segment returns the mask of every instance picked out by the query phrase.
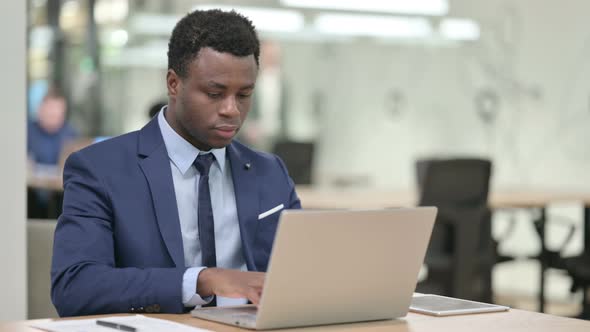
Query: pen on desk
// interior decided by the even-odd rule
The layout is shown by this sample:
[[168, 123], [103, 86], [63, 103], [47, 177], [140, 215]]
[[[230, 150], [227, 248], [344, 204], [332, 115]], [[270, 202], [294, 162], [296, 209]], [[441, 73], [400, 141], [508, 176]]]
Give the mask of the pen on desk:
[[135, 332], [136, 328], [126, 325], [116, 323], [102, 320], [96, 320], [96, 324], [102, 326], [111, 328], [123, 331], [131, 332]]

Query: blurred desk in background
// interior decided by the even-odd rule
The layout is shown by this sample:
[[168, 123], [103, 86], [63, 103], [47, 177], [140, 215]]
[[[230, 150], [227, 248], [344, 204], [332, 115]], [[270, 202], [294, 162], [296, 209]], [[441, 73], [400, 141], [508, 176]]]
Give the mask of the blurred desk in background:
[[52, 191], [59, 192], [63, 191], [63, 185], [62, 178], [61, 174], [57, 175], [46, 175], [28, 174], [27, 179], [27, 187], [34, 189], [40, 189]]
[[63, 169], [67, 158], [73, 153], [96, 142], [105, 139], [103, 138], [92, 138], [84, 137], [65, 143], [62, 149], [57, 165], [50, 165], [36, 164], [30, 160], [27, 172], [27, 187], [36, 190], [46, 190], [54, 192], [63, 192], [63, 181], [62, 177], [63, 173]]
[[[549, 205], [558, 202], [578, 202], [584, 205], [584, 222], [584, 250], [585, 254], [590, 254], [590, 191], [571, 191], [555, 189], [536, 189], [502, 190], [494, 190], [490, 191], [489, 205], [493, 210], [504, 209], [524, 209], [538, 211], [537, 216], [534, 220], [540, 238], [541, 250], [539, 255], [540, 269], [540, 286], [538, 298], [540, 313], [545, 311], [545, 271], [550, 267], [547, 259], [543, 259], [555, 254], [547, 250], [545, 231], [547, 216], [546, 212]], [[303, 207], [307, 209], [372, 209], [416, 206], [419, 201], [419, 196], [416, 190], [399, 191], [378, 189], [315, 188], [311, 186], [297, 186], [296, 190]]]
[[36, 167], [29, 167], [27, 174], [27, 209], [28, 218], [56, 219], [61, 213], [61, 206], [63, 198], [63, 184], [62, 180], [61, 169], [55, 166], [51, 167]]
[[312, 186], [297, 186], [296, 190], [302, 204], [305, 209], [377, 209], [386, 208], [415, 206], [417, 203], [417, 194], [413, 191], [392, 191], [377, 189], [351, 189], [329, 188], [316, 188]]
[[[364, 189], [318, 188], [311, 186], [297, 186], [296, 190], [304, 208], [313, 209], [369, 209], [416, 206], [419, 199], [418, 191], [412, 190], [401, 191], [378, 189]], [[549, 204], [559, 202], [581, 202], [586, 206], [590, 206], [590, 192], [534, 189], [523, 189], [519, 190], [491, 190], [489, 204], [492, 209], [515, 208], [546, 208]]]

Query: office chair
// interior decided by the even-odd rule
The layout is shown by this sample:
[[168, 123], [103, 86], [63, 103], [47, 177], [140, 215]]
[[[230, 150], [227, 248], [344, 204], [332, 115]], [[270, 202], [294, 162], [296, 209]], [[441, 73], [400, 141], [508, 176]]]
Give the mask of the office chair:
[[506, 215], [508, 222], [505, 227], [501, 232], [492, 237], [492, 244], [493, 248], [492, 251], [495, 255], [495, 264], [512, 261], [516, 259], [516, 257], [509, 255], [501, 253], [499, 248], [501, 242], [507, 240], [514, 232], [516, 228], [517, 217], [517, 213], [518, 209], [512, 208], [496, 208], [493, 212], [501, 212]]
[[578, 318], [590, 320], [590, 302], [588, 296], [588, 291], [590, 287], [590, 252], [587, 252], [581, 255], [564, 259], [564, 264], [567, 272], [572, 278], [572, 285], [570, 291], [574, 292], [581, 289], [583, 294], [582, 303], [582, 311], [578, 317]]
[[26, 224], [27, 232], [27, 271], [28, 299], [27, 303], [28, 307], [28, 319], [49, 318], [55, 318], [59, 317], [50, 299], [51, 287], [50, 277], [51, 263], [53, 248], [53, 237], [57, 223], [56, 220], [34, 220], [29, 219]]
[[297, 142], [284, 140], [286, 141], [280, 141], [275, 144], [273, 149], [273, 153], [279, 156], [285, 164], [289, 172], [290, 177], [291, 177], [296, 185], [307, 185], [312, 183], [312, 171], [314, 148], [314, 143], [308, 142]]
[[549, 231], [547, 226], [559, 226], [563, 228], [567, 228], [567, 232], [557, 249], [549, 249], [545, 245], [538, 254], [528, 257], [530, 258], [541, 261], [546, 268], [550, 268], [563, 270], [567, 269], [565, 259], [563, 258], [563, 254], [566, 248], [570, 243], [576, 230], [576, 226], [574, 221], [562, 216], [553, 216], [549, 219], [544, 215], [534, 218], [534, 227], [539, 238], [545, 236]]
[[418, 183], [420, 191], [420, 205], [438, 206], [438, 214], [425, 260], [428, 270], [428, 278], [419, 284], [416, 291], [470, 299], [488, 302], [492, 301], [491, 269], [496, 259], [491, 234], [491, 212], [487, 204], [491, 171], [491, 161], [476, 159], [453, 159], [441, 160], [431, 159], [417, 161], [416, 166]]
[[[576, 228], [575, 223], [567, 218], [552, 215], [551, 220], [547, 218], [546, 208], [539, 208], [534, 212], [538, 212], [533, 217], [534, 226], [541, 243], [540, 251], [537, 254], [527, 257], [538, 261], [540, 266], [540, 287], [538, 297], [540, 312], [545, 312], [545, 288], [546, 280], [545, 273], [548, 268], [563, 270], [567, 270], [566, 261], [562, 255], [573, 236]], [[557, 250], [548, 248], [546, 244], [546, 236], [549, 232], [548, 225], [554, 225], [568, 228], [568, 232], [561, 244]]]

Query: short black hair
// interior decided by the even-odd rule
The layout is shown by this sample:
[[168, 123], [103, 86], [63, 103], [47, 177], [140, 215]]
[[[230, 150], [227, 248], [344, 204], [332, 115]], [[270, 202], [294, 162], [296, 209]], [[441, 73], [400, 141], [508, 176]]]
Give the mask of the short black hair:
[[227, 53], [237, 56], [243, 56], [254, 55], [257, 66], [259, 61], [260, 43], [254, 26], [248, 18], [234, 11], [222, 11], [217, 9], [203, 11], [199, 10], [193, 11], [185, 16], [178, 22], [173, 30], [168, 46], [168, 69], [174, 70], [176, 74], [183, 78], [187, 77], [187, 69], [190, 62], [196, 58], [201, 48], [209, 47], [218, 52]]
[[163, 101], [158, 101], [151, 105], [148, 110], [148, 116], [150, 119], [154, 117], [163, 107], [167, 105], [167, 101], [165, 101], [161, 100]]

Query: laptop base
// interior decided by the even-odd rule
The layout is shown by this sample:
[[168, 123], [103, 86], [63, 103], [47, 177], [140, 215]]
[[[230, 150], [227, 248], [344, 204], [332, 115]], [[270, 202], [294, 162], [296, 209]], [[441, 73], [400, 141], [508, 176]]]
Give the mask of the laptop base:
[[249, 329], [256, 329], [256, 325], [257, 309], [255, 305], [244, 305], [242, 306], [215, 307], [197, 308], [191, 311], [191, 316], [198, 318], [222, 323]]

